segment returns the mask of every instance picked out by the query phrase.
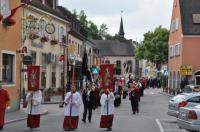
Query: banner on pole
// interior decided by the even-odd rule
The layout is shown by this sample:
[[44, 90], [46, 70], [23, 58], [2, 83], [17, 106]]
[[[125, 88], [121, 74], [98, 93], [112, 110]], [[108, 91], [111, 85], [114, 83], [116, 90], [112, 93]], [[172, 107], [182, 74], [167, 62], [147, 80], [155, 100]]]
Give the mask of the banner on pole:
[[28, 91], [35, 91], [39, 90], [39, 86], [40, 82], [39, 84], [40, 80], [40, 66], [28, 66]]
[[101, 84], [102, 88], [103, 89], [109, 89], [113, 91], [114, 89], [114, 64], [102, 64], [104, 65], [100, 65], [100, 74], [102, 81], [101, 80], [102, 86]]

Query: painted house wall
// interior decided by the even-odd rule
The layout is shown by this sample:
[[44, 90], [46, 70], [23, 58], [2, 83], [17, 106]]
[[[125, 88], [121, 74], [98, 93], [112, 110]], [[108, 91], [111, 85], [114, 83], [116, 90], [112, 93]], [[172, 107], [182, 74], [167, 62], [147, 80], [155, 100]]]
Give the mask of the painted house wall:
[[[12, 83], [4, 83], [3, 87], [7, 89], [5, 90], [8, 90], [11, 100], [11, 111], [19, 109], [19, 105], [20, 83], [20, 55], [16, 53], [16, 49], [17, 51], [19, 49], [21, 44], [20, 40], [21, 18], [21, 8], [19, 8], [13, 18], [16, 22], [15, 25], [14, 25], [10, 27], [4, 27], [1, 22], [0, 25], [0, 80], [2, 80], [2, 67], [3, 69], [2, 62], [2, 54], [5, 53], [12, 53], [10, 54], [14, 55], [14, 61], [13, 70], [14, 82]], [[9, 0], [9, 8], [12, 9], [20, 5], [20, 0]]]

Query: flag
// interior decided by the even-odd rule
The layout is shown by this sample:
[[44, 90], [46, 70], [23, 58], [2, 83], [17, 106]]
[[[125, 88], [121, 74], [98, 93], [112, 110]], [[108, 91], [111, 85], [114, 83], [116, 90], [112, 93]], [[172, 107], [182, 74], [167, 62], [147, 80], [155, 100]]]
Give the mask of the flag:
[[100, 70], [101, 68], [100, 73], [100, 74], [102, 81], [102, 86], [101, 84], [103, 90], [104, 89], [109, 89], [113, 91], [114, 89], [114, 64], [102, 64], [104, 65], [100, 65]]
[[26, 4], [21, 4], [15, 8], [11, 10], [11, 14], [7, 17], [4, 19], [11, 19], [15, 14], [17, 10], [25, 5]]
[[3, 15], [1, 13], [0, 16], [0, 21], [3, 19]]
[[83, 75], [87, 75], [88, 65], [88, 59], [86, 50], [85, 48], [84, 53], [82, 61], [82, 73]]
[[28, 66], [28, 91], [35, 91], [39, 90], [40, 75], [40, 66]]
[[86, 50], [85, 48], [84, 53], [82, 61], [82, 74], [85, 75], [88, 81], [92, 82], [91, 74], [89, 70], [88, 69], [88, 59]]

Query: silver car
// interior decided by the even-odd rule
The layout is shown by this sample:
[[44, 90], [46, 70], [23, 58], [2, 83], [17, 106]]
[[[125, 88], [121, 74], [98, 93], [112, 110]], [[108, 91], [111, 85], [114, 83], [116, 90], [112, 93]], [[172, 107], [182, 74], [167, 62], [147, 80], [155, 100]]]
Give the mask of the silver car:
[[168, 108], [168, 110], [167, 114], [171, 116], [178, 117], [179, 109], [181, 107], [190, 107], [195, 106], [200, 104], [200, 102], [195, 100], [200, 100], [200, 93], [194, 92], [196, 93], [182, 93], [173, 97], [170, 101], [169, 99]]
[[[177, 120], [177, 123], [180, 129], [185, 129], [192, 132], [200, 132], [200, 105], [196, 105], [198, 106], [190, 107], [184, 107], [180, 108], [179, 113]], [[200, 103], [200, 100], [199, 101]]]

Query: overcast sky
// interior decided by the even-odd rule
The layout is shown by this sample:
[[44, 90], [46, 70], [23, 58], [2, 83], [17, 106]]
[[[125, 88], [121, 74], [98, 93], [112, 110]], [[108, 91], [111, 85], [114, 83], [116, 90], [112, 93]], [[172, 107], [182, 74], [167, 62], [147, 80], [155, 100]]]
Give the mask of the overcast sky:
[[107, 24], [109, 29], [109, 33], [113, 35], [119, 31], [120, 20], [121, 16], [121, 10], [123, 10], [124, 11], [123, 16], [125, 35], [126, 38], [135, 40], [139, 41], [143, 39], [143, 34], [148, 31], [150, 30], [154, 30], [157, 26], [161, 25], [169, 29], [170, 25], [170, 21], [171, 17], [173, 0], [59, 0], [59, 4], [65, 7], [71, 11], [74, 9], [78, 10], [76, 11], [84, 10], [87, 16], [88, 16], [88, 20], [92, 20], [93, 22], [99, 26], [103, 23]]

